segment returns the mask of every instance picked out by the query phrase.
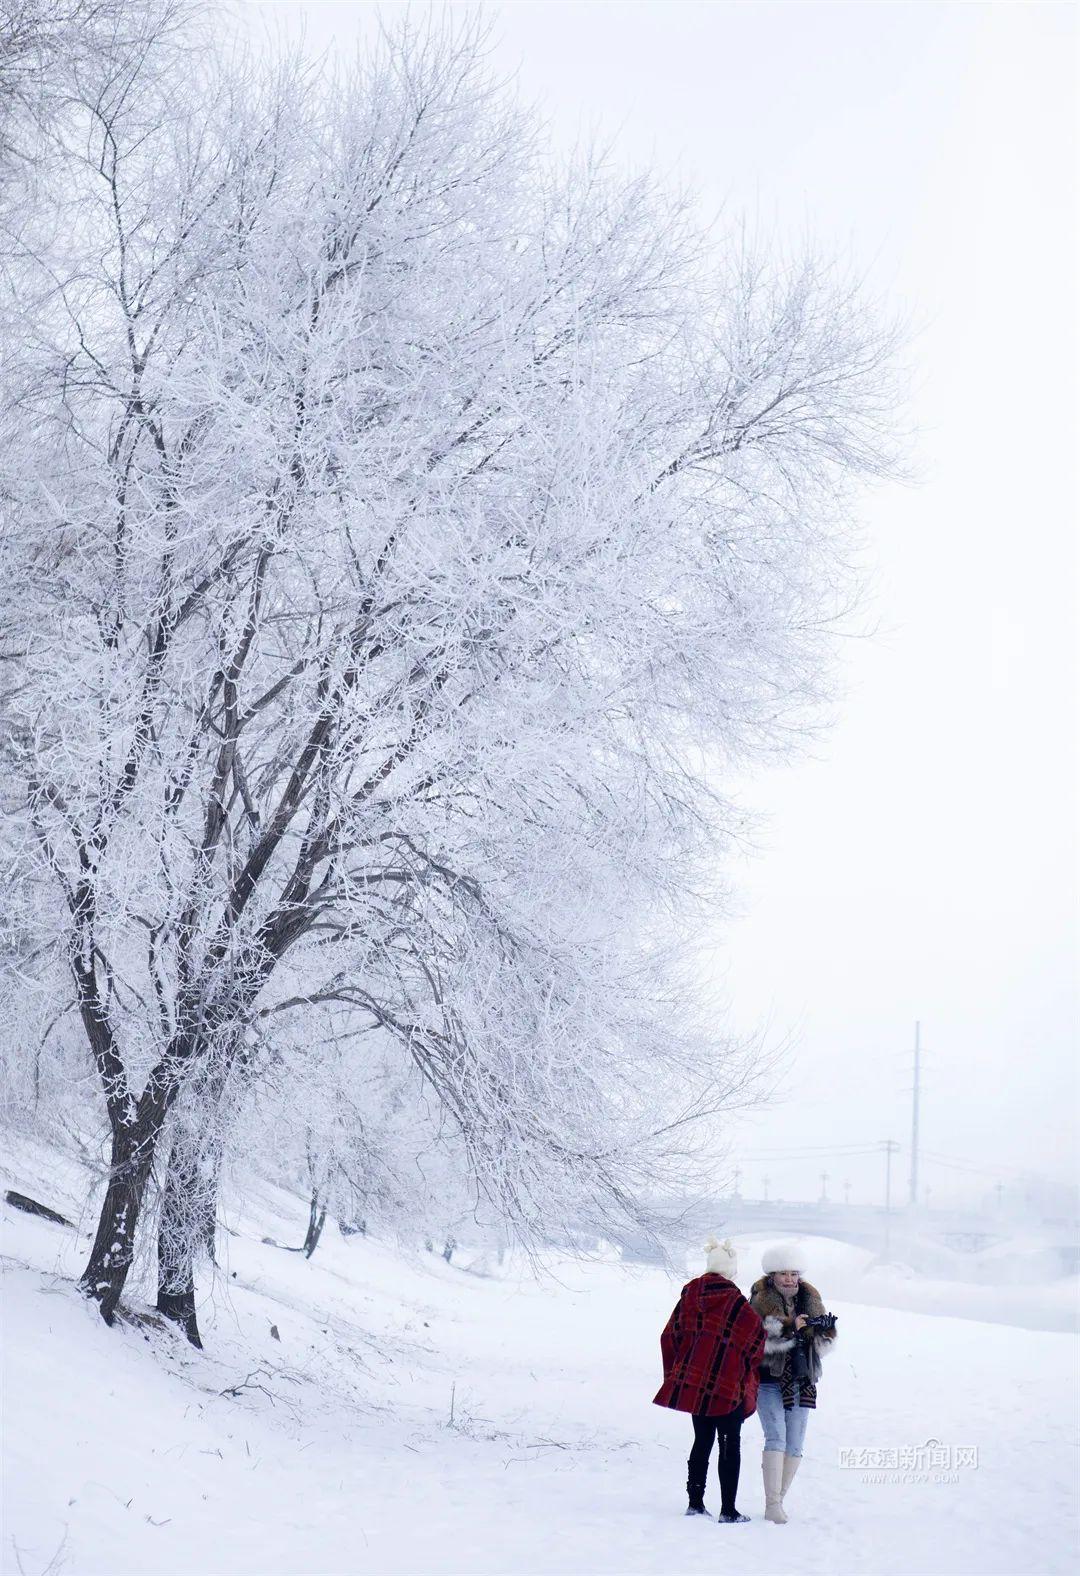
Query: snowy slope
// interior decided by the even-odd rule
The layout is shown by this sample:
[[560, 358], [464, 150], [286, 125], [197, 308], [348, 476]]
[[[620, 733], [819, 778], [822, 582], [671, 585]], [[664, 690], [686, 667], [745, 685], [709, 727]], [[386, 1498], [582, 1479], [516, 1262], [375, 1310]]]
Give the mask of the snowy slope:
[[[434, 1257], [328, 1231], [312, 1262], [261, 1243], [263, 1234], [298, 1242], [304, 1221], [299, 1203], [284, 1194], [249, 1199], [226, 1241], [226, 1269], [202, 1315], [207, 1352], [199, 1355], [167, 1330], [105, 1327], [72, 1289], [86, 1239], [5, 1208], [3, 1571], [68, 1576], [342, 1576], [346, 1573], [679, 1572], [704, 1568], [839, 1573], [1052, 1572], [1076, 1569], [1076, 1345], [1072, 1336], [828, 1300], [841, 1317], [842, 1342], [827, 1371], [786, 1529], [761, 1522], [760, 1429], [755, 1418], [746, 1426], [741, 1504], [756, 1520], [738, 1528], [682, 1516], [689, 1420], [649, 1405], [659, 1379], [657, 1336], [679, 1285], [661, 1272], [605, 1264], [554, 1263], [554, 1281], [482, 1277]], [[882, 1482], [838, 1463], [840, 1447], [918, 1447], [930, 1439], [979, 1449], [978, 1467], [955, 1471], [955, 1481]], [[74, 1204], [78, 1181], [56, 1182], [46, 1200]]]

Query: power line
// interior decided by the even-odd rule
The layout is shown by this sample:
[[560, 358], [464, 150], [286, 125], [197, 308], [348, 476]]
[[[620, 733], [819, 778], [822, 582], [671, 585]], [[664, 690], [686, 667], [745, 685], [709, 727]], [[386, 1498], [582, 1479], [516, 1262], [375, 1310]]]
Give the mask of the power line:
[[827, 1151], [831, 1152], [837, 1149], [863, 1147], [863, 1144], [852, 1144], [807, 1145], [787, 1146], [768, 1146], [754, 1153], [776, 1152], [785, 1153], [792, 1149], [812, 1151]]
[[802, 1149], [784, 1149], [749, 1151], [739, 1149], [738, 1153], [741, 1159], [761, 1160], [779, 1160], [788, 1159], [795, 1160], [813, 1158], [827, 1159], [835, 1156], [840, 1157], [850, 1155], [854, 1156], [877, 1153], [879, 1147], [871, 1145], [824, 1146]]
[[1011, 1176], [1018, 1176], [1026, 1173], [1016, 1168], [1001, 1166], [994, 1168], [985, 1168], [944, 1156], [936, 1152], [923, 1150], [923, 1158], [934, 1164], [950, 1169], [988, 1177]]
[[[795, 1160], [876, 1154], [881, 1152], [881, 1142], [866, 1144], [823, 1146], [809, 1146], [802, 1148], [782, 1148], [755, 1150], [737, 1150], [740, 1160]], [[1032, 1169], [1003, 1165], [992, 1168], [981, 1167], [934, 1150], [929, 1150], [920, 1144], [919, 1151], [920, 1164], [925, 1161], [978, 1172], [987, 1175], [1025, 1175]], [[906, 1146], [897, 1143], [897, 1151]]]

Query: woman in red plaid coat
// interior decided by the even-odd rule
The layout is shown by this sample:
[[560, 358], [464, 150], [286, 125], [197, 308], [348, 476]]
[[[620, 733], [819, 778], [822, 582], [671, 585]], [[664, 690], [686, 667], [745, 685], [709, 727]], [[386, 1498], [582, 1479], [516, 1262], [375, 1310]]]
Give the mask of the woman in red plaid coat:
[[764, 1324], [733, 1282], [738, 1267], [731, 1241], [720, 1243], [711, 1237], [705, 1245], [708, 1272], [686, 1284], [660, 1339], [665, 1379], [653, 1402], [692, 1414], [695, 1441], [688, 1461], [688, 1514], [707, 1514], [703, 1498], [713, 1441], [717, 1442], [721, 1500], [720, 1523], [748, 1522], [735, 1506], [740, 1467], [740, 1433], [743, 1420], [754, 1414], [757, 1402], [758, 1372], [765, 1340]]

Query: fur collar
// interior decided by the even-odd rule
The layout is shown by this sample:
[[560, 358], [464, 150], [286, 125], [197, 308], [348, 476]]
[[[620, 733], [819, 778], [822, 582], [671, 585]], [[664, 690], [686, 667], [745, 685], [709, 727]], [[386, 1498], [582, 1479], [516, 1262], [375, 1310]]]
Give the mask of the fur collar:
[[[802, 1313], [810, 1317], [821, 1315], [825, 1310], [820, 1294], [810, 1282], [801, 1279], [791, 1311], [768, 1275], [757, 1280], [751, 1288], [750, 1303], [764, 1323], [765, 1337], [762, 1368], [778, 1379], [783, 1369], [786, 1355], [795, 1345], [793, 1317]], [[811, 1341], [811, 1377], [815, 1383], [821, 1372], [821, 1354], [835, 1347], [835, 1336], [821, 1339], [820, 1332], [814, 1332]]]

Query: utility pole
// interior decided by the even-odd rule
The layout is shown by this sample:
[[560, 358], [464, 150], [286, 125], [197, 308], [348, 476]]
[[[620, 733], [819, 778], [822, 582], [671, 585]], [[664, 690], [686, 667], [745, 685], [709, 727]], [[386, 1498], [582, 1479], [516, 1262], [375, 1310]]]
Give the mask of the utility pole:
[[919, 1137], [920, 1067], [920, 1024], [917, 1020], [915, 1027], [914, 1061], [913, 1068], [911, 1161], [909, 1195], [909, 1201], [912, 1206], [917, 1204]]
[[770, 1180], [768, 1176], [763, 1177], [763, 1201], [768, 1203], [769, 1193], [769, 1184]]
[[822, 1190], [820, 1202], [827, 1202], [827, 1183], [829, 1179], [829, 1174], [823, 1171], [820, 1175], [822, 1186]]
[[886, 1158], [885, 1193], [884, 1252], [884, 1259], [888, 1261], [891, 1249], [890, 1235], [891, 1227], [891, 1165], [893, 1153], [899, 1150], [899, 1143], [889, 1139], [884, 1141], [883, 1145]]
[[740, 1187], [741, 1169], [736, 1166], [734, 1173], [734, 1192], [733, 1196], [737, 1198], [740, 1196]]
[[850, 1204], [850, 1195], [851, 1185], [850, 1181], [844, 1181], [843, 1185], [845, 1206]]

